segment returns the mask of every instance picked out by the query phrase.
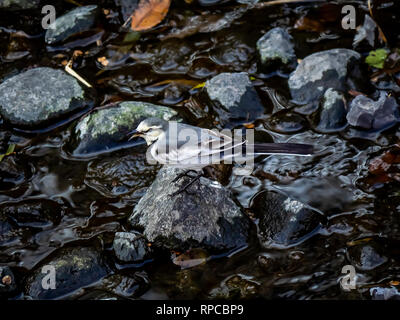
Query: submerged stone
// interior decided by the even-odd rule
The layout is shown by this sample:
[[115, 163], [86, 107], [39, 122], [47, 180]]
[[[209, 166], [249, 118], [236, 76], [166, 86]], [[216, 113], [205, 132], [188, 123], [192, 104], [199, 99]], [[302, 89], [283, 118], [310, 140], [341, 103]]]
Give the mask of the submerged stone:
[[60, 70], [44, 67], [32, 69], [12, 77], [0, 84], [0, 113], [5, 120], [16, 126], [31, 127], [49, 124], [66, 115], [77, 111], [92, 104], [88, 96], [75, 78]]
[[325, 51], [318, 52], [308, 56], [302, 60], [294, 72], [290, 76], [288, 83], [291, 94], [294, 101], [299, 104], [306, 104], [314, 101], [318, 101], [324, 94], [326, 90], [330, 88], [345, 92], [347, 88], [346, 81], [350, 74], [349, 69], [353, 68], [353, 64], [357, 63], [361, 58], [360, 54], [352, 50], [346, 49], [333, 49]]
[[134, 209], [128, 221], [135, 227], [143, 228], [145, 237], [163, 248], [183, 250], [193, 247], [202, 247], [218, 250], [232, 249], [246, 245], [249, 226], [249, 221], [232, 199], [229, 191], [217, 182], [202, 177], [184, 192], [171, 197], [172, 193], [177, 191], [183, 184], [187, 183], [189, 178], [182, 178], [174, 182], [178, 175], [185, 171], [181, 169], [163, 167], [159, 172], [155, 180], [146, 193]]
[[46, 33], [45, 38], [45, 43], [52, 44], [64, 41], [71, 36], [75, 34], [83, 32], [88, 30], [94, 25], [96, 18], [98, 8], [96, 4], [87, 6], [78, 7], [59, 17], [50, 25]]
[[44, 277], [48, 276], [51, 272], [42, 273], [42, 267], [38, 267], [29, 278], [25, 290], [26, 294], [35, 299], [53, 299], [73, 293], [77, 289], [84, 287], [99, 280], [108, 274], [109, 270], [100, 254], [96, 249], [89, 247], [78, 247], [62, 249], [56, 256], [46, 263], [49, 269], [53, 267], [56, 273], [55, 289], [50, 290], [43, 288], [42, 282], [49, 283]]
[[302, 242], [311, 237], [321, 226], [322, 216], [316, 211], [312, 209], [303, 203], [276, 192], [268, 191], [264, 191], [255, 196], [252, 202], [252, 208], [259, 220], [259, 239], [262, 245], [267, 248], [276, 247], [289, 247]]
[[248, 123], [253, 121], [263, 114], [264, 108], [256, 90], [255, 90], [247, 73], [242, 72], [240, 73], [222, 73], [205, 82], [205, 89], [209, 97], [212, 101], [217, 103], [214, 107], [219, 116], [220, 119], [223, 124], [230, 123], [235, 124], [244, 123]]
[[139, 138], [128, 141], [129, 138], [128, 133], [135, 129], [140, 122], [146, 118], [153, 117], [157, 117], [166, 120], [171, 120], [178, 119], [177, 112], [167, 107], [156, 105], [150, 103], [137, 101], [128, 101], [104, 109], [96, 110], [79, 121], [75, 128], [75, 134], [69, 143], [68, 148], [75, 156], [83, 156], [95, 153], [109, 152], [121, 148], [134, 145], [143, 140]]

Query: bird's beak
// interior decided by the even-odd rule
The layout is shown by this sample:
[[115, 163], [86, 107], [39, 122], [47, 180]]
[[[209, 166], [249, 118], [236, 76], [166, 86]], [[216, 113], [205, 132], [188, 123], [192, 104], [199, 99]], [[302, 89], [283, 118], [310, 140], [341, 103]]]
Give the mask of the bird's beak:
[[132, 131], [127, 134], [131, 136], [129, 138], [128, 141], [129, 141], [136, 137], [142, 136], [141, 135], [141, 133], [135, 129], [135, 130]]

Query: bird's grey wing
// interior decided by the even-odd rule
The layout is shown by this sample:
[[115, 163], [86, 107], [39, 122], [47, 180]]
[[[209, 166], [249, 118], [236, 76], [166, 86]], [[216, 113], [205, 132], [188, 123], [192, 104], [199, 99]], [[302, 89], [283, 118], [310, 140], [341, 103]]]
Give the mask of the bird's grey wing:
[[155, 156], [163, 163], [198, 163], [199, 161], [202, 163], [209, 162], [208, 157], [220, 155], [223, 151], [231, 150], [234, 146], [233, 139], [229, 136], [221, 133], [206, 129], [183, 124], [178, 124], [174, 127], [170, 126], [165, 135], [157, 141], [157, 146], [158, 156]]

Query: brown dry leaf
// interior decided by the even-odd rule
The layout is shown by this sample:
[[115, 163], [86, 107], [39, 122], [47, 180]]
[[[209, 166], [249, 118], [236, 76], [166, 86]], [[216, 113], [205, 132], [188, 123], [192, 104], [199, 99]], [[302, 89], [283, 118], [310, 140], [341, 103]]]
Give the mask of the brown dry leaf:
[[320, 32], [324, 31], [325, 28], [324, 27], [320, 22], [316, 20], [312, 20], [311, 18], [305, 17], [301, 17], [301, 18], [297, 20], [294, 26], [295, 29], [303, 31], [307, 31]]
[[164, 19], [168, 12], [170, 6], [171, 0], [140, 0], [139, 4], [137, 8], [133, 13], [131, 17], [131, 29], [135, 31], [142, 31], [150, 29], [158, 24]]
[[246, 123], [248, 124], [244, 124], [243, 126], [248, 129], [252, 129], [256, 126], [252, 123]]

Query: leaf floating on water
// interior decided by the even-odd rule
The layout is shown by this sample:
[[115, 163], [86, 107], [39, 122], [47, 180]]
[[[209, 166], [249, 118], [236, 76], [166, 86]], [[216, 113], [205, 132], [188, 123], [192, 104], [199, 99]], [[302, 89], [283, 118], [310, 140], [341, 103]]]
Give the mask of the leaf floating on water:
[[191, 268], [202, 264], [208, 261], [209, 258], [205, 250], [201, 249], [192, 249], [174, 258], [173, 261], [174, 264], [180, 266], [182, 270], [183, 269]]
[[365, 60], [367, 64], [371, 66], [379, 69], [383, 69], [385, 61], [388, 55], [387, 51], [384, 49], [378, 49], [374, 51], [372, 51], [370, 52], [368, 57]]
[[164, 19], [168, 12], [170, 6], [171, 0], [140, 0], [139, 4], [137, 8], [133, 13], [131, 17], [131, 29], [134, 31], [142, 31], [150, 29], [160, 23]]
[[14, 153], [15, 148], [15, 144], [10, 144], [8, 147], [8, 148], [5, 154], [1, 154], [0, 157], [0, 162], [5, 158], [3, 157], [10, 155]]

